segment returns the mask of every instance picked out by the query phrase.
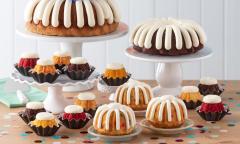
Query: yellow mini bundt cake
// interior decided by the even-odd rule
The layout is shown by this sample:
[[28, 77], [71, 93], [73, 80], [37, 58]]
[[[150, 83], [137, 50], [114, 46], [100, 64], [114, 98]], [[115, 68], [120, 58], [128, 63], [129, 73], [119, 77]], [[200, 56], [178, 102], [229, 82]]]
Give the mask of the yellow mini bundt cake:
[[127, 73], [125, 69], [123, 64], [115, 63], [111, 63], [113, 64], [108, 64], [106, 69], [102, 76], [103, 81], [108, 85], [111, 86], [119, 86], [123, 84], [128, 81], [131, 75]]
[[125, 69], [123, 64], [115, 63], [111, 64], [108, 64], [106, 69], [104, 73], [104, 77], [108, 78], [112, 78], [114, 79], [119, 78], [123, 78], [127, 77], [127, 73]]
[[34, 67], [33, 72], [36, 72], [38, 74], [42, 73], [45, 74], [50, 74], [54, 75], [56, 73], [56, 69], [54, 65], [53, 61], [52, 61], [48, 59], [40, 59], [37, 61], [37, 65]]
[[171, 95], [164, 95], [164, 96], [153, 98], [148, 105], [147, 111], [146, 114], [146, 118], [149, 123], [155, 127], [160, 128], [177, 128], [183, 125], [186, 119], [188, 118], [187, 109], [183, 101], [182, 100]]
[[101, 134], [106, 135], [116, 136], [119, 135], [126, 135], [132, 133], [136, 125], [136, 121], [134, 112], [133, 111], [130, 107], [116, 103], [109, 103], [111, 104], [106, 104], [99, 107], [96, 112], [93, 122], [93, 126], [96, 131]]
[[199, 106], [201, 105], [202, 101], [202, 96], [199, 91], [199, 88], [195, 86], [184, 86], [183, 88], [182, 86], [182, 90], [180, 96], [180, 97], [184, 102], [185, 103], [187, 108], [190, 109], [194, 109]]
[[121, 104], [126, 105], [130, 107], [134, 110], [146, 110], [148, 104], [153, 97], [153, 93], [151, 88], [148, 84], [141, 82], [133, 80], [128, 80], [130, 81], [118, 87], [117, 91], [116, 89], [115, 97], [114, 101]]

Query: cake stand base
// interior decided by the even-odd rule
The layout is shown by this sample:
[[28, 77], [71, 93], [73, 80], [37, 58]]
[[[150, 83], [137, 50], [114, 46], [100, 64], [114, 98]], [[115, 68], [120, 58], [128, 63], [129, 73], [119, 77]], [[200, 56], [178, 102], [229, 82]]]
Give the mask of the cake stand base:
[[58, 114], [64, 112], [64, 108], [68, 105], [71, 104], [69, 103], [71, 102], [66, 99], [65, 98], [62, 94], [62, 87], [60, 86], [55, 86], [51, 87], [48, 87], [48, 94], [43, 103], [44, 103], [44, 109], [45, 107], [46, 111], [51, 112], [54, 114]]
[[182, 78], [182, 69], [181, 64], [185, 62], [190, 62], [205, 59], [210, 57], [214, 53], [207, 47], [194, 54], [185, 55], [181, 56], [164, 56], [150, 55], [138, 52], [132, 48], [128, 48], [125, 52], [125, 54], [129, 57], [133, 59], [149, 62], [159, 63], [158, 64], [157, 70], [155, 75], [158, 86], [153, 89], [154, 96], [171, 95], [173, 95], [178, 96], [181, 90]]

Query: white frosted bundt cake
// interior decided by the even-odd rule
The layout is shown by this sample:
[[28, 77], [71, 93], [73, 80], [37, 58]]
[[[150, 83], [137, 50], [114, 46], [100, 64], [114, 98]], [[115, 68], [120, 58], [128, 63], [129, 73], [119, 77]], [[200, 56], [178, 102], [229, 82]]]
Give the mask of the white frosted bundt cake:
[[172, 56], [183, 55], [187, 54], [194, 53], [203, 48], [205, 44], [206, 40], [206, 36], [204, 31], [202, 27], [194, 21], [186, 20], [179, 20], [171, 18], [166, 19], [164, 18], [162, 19], [158, 19], [150, 20], [140, 24], [133, 30], [132, 35], [130, 40], [133, 45], [134, 49], [140, 52], [155, 55], [165, 55]]
[[30, 0], [25, 10], [25, 16], [26, 28], [30, 31], [36, 33], [45, 35], [64, 36], [94, 36], [107, 34], [112, 32], [116, 30], [119, 24], [120, 20], [120, 14], [118, 6], [114, 0]]
[[160, 128], [177, 128], [184, 124], [185, 120], [188, 118], [187, 109], [184, 103], [181, 99], [174, 97], [176, 96], [168, 95], [164, 95], [164, 96], [153, 98], [148, 105], [147, 111], [146, 114], [146, 118], [149, 123], [155, 127]]
[[106, 135], [126, 135], [131, 133], [134, 129], [136, 124], [136, 120], [135, 115], [133, 111], [130, 107], [116, 103], [109, 103], [111, 104], [106, 104], [99, 107], [96, 112], [93, 122], [93, 126], [96, 131], [101, 134]]
[[129, 80], [129, 82], [128, 82], [123, 85], [119, 86], [117, 90], [116, 89], [115, 97], [114, 101], [121, 104], [126, 105], [130, 107], [134, 110], [146, 110], [148, 104], [153, 97], [153, 93], [151, 88], [148, 84], [141, 82], [133, 80]]

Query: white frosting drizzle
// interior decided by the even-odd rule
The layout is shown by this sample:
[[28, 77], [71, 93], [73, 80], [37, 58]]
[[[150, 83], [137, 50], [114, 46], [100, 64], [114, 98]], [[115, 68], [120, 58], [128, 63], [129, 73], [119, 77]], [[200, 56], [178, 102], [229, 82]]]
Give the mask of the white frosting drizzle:
[[21, 58], [39, 58], [38, 54], [36, 53], [23, 53], [21, 56]]
[[211, 85], [218, 84], [218, 83], [217, 79], [210, 77], [204, 77], [200, 79], [200, 84], [209, 85]]
[[75, 58], [71, 58], [70, 63], [73, 64], [86, 64], [87, 63], [87, 59], [86, 59], [82, 57], [73, 57]]
[[67, 51], [56, 51], [54, 54], [54, 56], [65, 57], [71, 56], [69, 55], [71, 54]]
[[[171, 105], [172, 103], [176, 111], [178, 121], [179, 121], [183, 120], [181, 118], [182, 113], [181, 115], [180, 107], [179, 107], [180, 105], [183, 109], [184, 114], [184, 118], [186, 119], [188, 118], [187, 109], [183, 101], [182, 100], [175, 97], [171, 95], [165, 95], [163, 96], [154, 98], [149, 102], [148, 107], [146, 113], [146, 117], [151, 120], [155, 119], [154, 118], [155, 113], [158, 113], [158, 119], [160, 121], [164, 120], [163, 119], [163, 111], [165, 107], [167, 111], [167, 119], [170, 123], [172, 120], [172, 114], [171, 110], [172, 105]], [[156, 110], [158, 106], [160, 107], [158, 112]]]
[[[78, 27], [81, 28], [85, 25], [84, 18], [84, 7], [86, 13], [88, 22], [88, 26], [93, 27], [97, 25], [101, 26], [104, 25], [106, 19], [109, 24], [111, 24], [114, 22], [120, 22], [120, 12], [115, 0], [76, 0], [76, 2], [71, 2], [73, 1], [71, 0], [30, 0], [30, 1], [27, 6], [25, 12], [25, 18], [24, 18], [26, 22], [30, 22], [33, 20], [34, 23], [37, 24], [41, 21], [42, 21], [43, 25], [46, 26], [52, 25], [54, 27], [58, 27], [59, 25], [59, 18], [60, 8], [63, 3], [65, 4], [64, 7], [64, 16], [63, 20], [64, 22], [64, 26], [69, 29], [72, 25], [72, 16], [71, 18], [72, 13], [71, 9], [73, 4], [75, 3], [76, 6], [77, 24]], [[94, 12], [94, 8], [96, 12], [96, 21], [95, 19]], [[51, 19], [51, 24], [50, 21], [50, 17]]]
[[[154, 33], [157, 32], [156, 34], [155, 43], [155, 48], [160, 49], [164, 46], [166, 50], [170, 50], [172, 47], [172, 34], [176, 35], [175, 36], [176, 48], [180, 50], [181, 49], [183, 48], [183, 39], [187, 48], [196, 47], [201, 43], [201, 44], [205, 44], [206, 40], [206, 36], [204, 31], [202, 27], [196, 23], [192, 21], [182, 20], [178, 20], [170, 18], [166, 19], [156, 19], [145, 22], [137, 26], [133, 31], [130, 40], [134, 45], [141, 47], [148, 48], [148, 49], [152, 47], [152, 42]], [[165, 39], [164, 44], [162, 43], [163, 39]], [[163, 36], [165, 32], [165, 36], [163, 38]]]
[[37, 61], [37, 65], [47, 66], [52, 65], [54, 65], [53, 61], [49, 59], [40, 59]]
[[185, 93], [194, 93], [199, 92], [199, 88], [195, 86], [186, 86], [182, 87], [182, 92]]
[[[148, 104], [152, 97], [153, 97], [153, 93], [151, 88], [148, 84], [141, 82], [130, 79], [129, 82], [128, 82], [123, 85], [118, 87], [115, 94], [115, 99], [114, 101], [122, 104], [123, 103], [123, 99], [126, 99], [123, 96], [124, 91], [128, 90], [127, 91], [126, 100], [127, 98], [127, 104], [130, 104], [131, 102], [131, 96], [132, 98], [131, 92], [134, 88], [135, 90], [135, 95], [134, 93], [135, 99], [135, 104], [138, 105], [140, 104], [140, 98], [139, 91], [140, 89], [143, 93], [144, 100], [145, 104]], [[150, 95], [148, 95], [147, 90], [150, 92]]]
[[124, 65], [119, 63], [111, 63], [113, 64], [108, 64], [107, 67], [107, 69], [116, 70], [118, 70], [124, 68]]
[[[116, 121], [116, 130], [120, 130], [120, 112], [122, 112], [125, 118], [126, 122], [126, 128], [128, 129], [135, 126], [136, 124], [136, 120], [135, 115], [132, 109], [126, 106], [122, 105], [118, 103], [112, 103], [108, 104], [107, 106], [107, 104], [100, 106], [97, 110], [93, 121], [93, 125], [97, 127], [98, 128], [106, 128], [104, 129], [109, 130], [110, 128], [110, 117], [113, 112], [116, 114], [116, 120], [113, 121]], [[103, 115], [106, 113], [105, 127], [102, 127], [102, 121]]]
[[94, 94], [90, 92], [84, 92], [86, 93], [81, 93], [78, 95], [78, 99], [81, 100], [95, 100], [96, 98], [95, 94]]
[[26, 108], [29, 109], [33, 109], [34, 110], [39, 109], [43, 109], [44, 107], [43, 103], [41, 102], [29, 102], [26, 104]]
[[51, 120], [55, 119], [54, 115], [50, 113], [46, 112], [41, 112], [36, 115], [36, 120]]
[[206, 103], [212, 104], [221, 103], [221, 101], [222, 101], [220, 96], [216, 95], [207, 95], [203, 97], [203, 102]]
[[83, 108], [81, 106], [75, 105], [70, 105], [66, 107], [65, 106], [64, 112], [67, 113], [82, 113], [83, 112]]

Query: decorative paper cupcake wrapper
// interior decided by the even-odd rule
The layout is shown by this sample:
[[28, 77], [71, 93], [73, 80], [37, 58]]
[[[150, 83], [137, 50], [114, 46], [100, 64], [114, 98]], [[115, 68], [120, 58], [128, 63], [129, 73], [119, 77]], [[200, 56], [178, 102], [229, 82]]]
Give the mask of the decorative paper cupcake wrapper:
[[31, 126], [30, 126], [33, 131], [39, 136], [53, 136], [58, 130], [61, 126], [62, 125], [57, 125], [59, 126], [55, 126], [51, 128], [52, 127], [48, 127], [44, 128], [40, 126], [41, 127]]
[[91, 67], [90, 71], [70, 71], [66, 70], [65, 72], [70, 79], [75, 80], [87, 80], [85, 79], [89, 78], [90, 75], [94, 72], [95, 68], [96, 67]]
[[199, 84], [198, 86], [200, 93], [204, 96], [211, 94], [218, 95], [220, 96], [224, 91], [224, 89], [219, 85], [218, 84], [207, 86]]
[[224, 106], [225, 110], [221, 112], [201, 112], [199, 111], [200, 107], [201, 106], [197, 107], [196, 112], [197, 110], [197, 112], [204, 120], [209, 121], [218, 121], [222, 119], [227, 113], [228, 115], [229, 110], [226, 106], [225, 108]]
[[38, 82], [39, 83], [46, 83], [44, 82], [53, 83], [59, 76], [59, 74], [57, 73], [53, 74], [55, 75], [49, 74], [44, 74], [42, 73], [38, 74], [35, 72], [32, 73], [31, 71], [31, 74], [34, 80]]
[[202, 104], [202, 102], [198, 100], [197, 102], [192, 101], [192, 100], [188, 102], [184, 100], [183, 100], [188, 110], [189, 109], [195, 109]]
[[119, 86], [125, 83], [130, 79], [131, 75], [132, 74], [128, 74], [127, 77], [123, 78], [117, 78], [115, 79], [111, 78], [109, 79], [105, 77], [102, 75], [101, 77], [104, 82], [109, 86]]
[[60, 74], [65, 74], [66, 69], [66, 65], [63, 65], [55, 64], [55, 67], [58, 71], [59, 69]]
[[21, 117], [21, 118], [26, 124], [30, 124], [28, 123], [32, 121], [35, 119], [35, 116], [29, 117], [23, 112], [25, 111], [22, 111], [18, 113], [19, 117]]
[[92, 118], [95, 116], [96, 111], [98, 107], [95, 109], [84, 110], [84, 112], [90, 114]]
[[63, 119], [63, 114], [60, 114], [58, 117], [58, 118], [64, 126], [70, 129], [79, 129], [84, 128], [89, 121], [92, 117], [90, 114], [86, 113], [87, 116], [85, 120], [79, 119], [80, 120], [73, 119], [69, 120], [67, 119]]
[[24, 76], [32, 77], [31, 76], [31, 75], [29, 71], [32, 69], [29, 67], [23, 68], [25, 67], [18, 67], [18, 64], [15, 64], [14, 66], [18, 72]]

